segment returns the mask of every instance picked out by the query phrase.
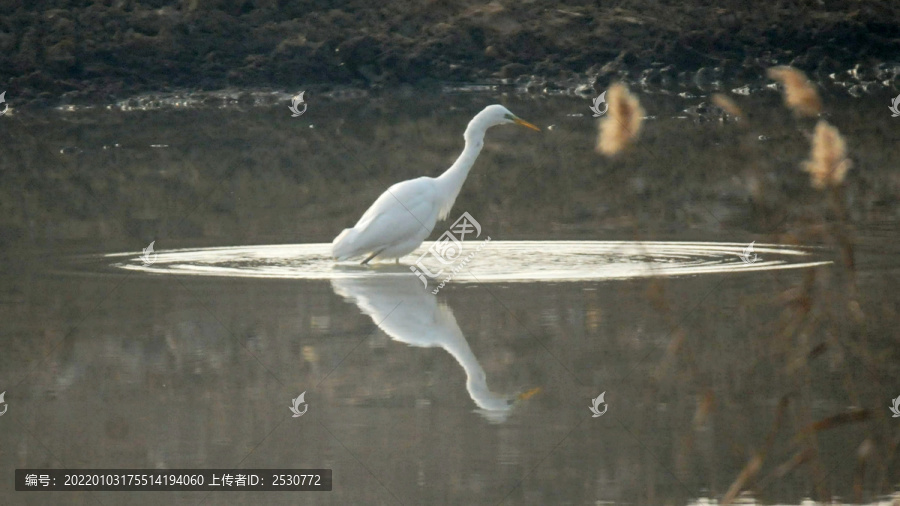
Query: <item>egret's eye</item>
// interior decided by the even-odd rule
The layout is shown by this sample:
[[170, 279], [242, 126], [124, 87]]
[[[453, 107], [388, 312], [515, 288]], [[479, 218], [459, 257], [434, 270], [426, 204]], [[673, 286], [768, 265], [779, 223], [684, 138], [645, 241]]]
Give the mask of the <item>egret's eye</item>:
[[512, 121], [516, 118], [512, 115], [507, 113], [507, 114], [504, 115], [505, 119]]

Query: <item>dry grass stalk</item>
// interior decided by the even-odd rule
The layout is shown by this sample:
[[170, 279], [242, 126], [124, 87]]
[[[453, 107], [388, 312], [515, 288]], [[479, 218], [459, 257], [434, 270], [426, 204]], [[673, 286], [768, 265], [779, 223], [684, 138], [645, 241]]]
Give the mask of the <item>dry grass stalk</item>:
[[784, 89], [784, 97], [786, 105], [799, 115], [804, 116], [816, 116], [822, 111], [822, 102], [816, 89], [803, 72], [787, 66], [769, 68], [767, 73], [769, 77], [781, 83]]
[[763, 456], [760, 454], [755, 454], [750, 460], [729, 488], [724, 497], [721, 504], [725, 506], [731, 505], [740, 492], [759, 472], [763, 463]]
[[715, 402], [715, 396], [713, 391], [708, 389], [703, 396], [698, 404], [694, 417], [693, 423], [695, 430], [699, 430], [708, 420], [714, 408]]
[[787, 396], [782, 396], [776, 410], [775, 419], [771, 428], [761, 449], [754, 454], [731, 485], [720, 503], [723, 506], [727, 506], [733, 503], [740, 492], [746, 488], [756, 477], [761, 469], [767, 454], [774, 442], [775, 437], [781, 426], [789, 403]]
[[810, 173], [813, 186], [818, 189], [822, 189], [826, 187], [836, 187], [842, 184], [848, 171], [853, 164], [847, 157], [846, 143], [838, 130], [823, 120], [820, 120], [816, 126], [812, 141], [810, 159], [803, 163], [803, 170]]
[[645, 112], [636, 97], [630, 93], [626, 86], [619, 82], [611, 86], [607, 94], [609, 107], [606, 117], [601, 120], [597, 144], [595, 149], [599, 153], [610, 156], [620, 153], [636, 139], [639, 133]]
[[732, 116], [739, 118], [743, 118], [743, 112], [737, 104], [733, 100], [721, 93], [717, 93], [712, 96], [712, 102], [727, 113]]
[[842, 426], [847, 424], [856, 423], [868, 420], [872, 417], [872, 412], [867, 409], [857, 409], [855, 410], [841, 413], [824, 418], [810, 424], [798, 431], [794, 439], [798, 441], [803, 438], [814, 434], [818, 432]]
[[815, 456], [815, 452], [811, 448], [807, 447], [794, 454], [791, 458], [775, 468], [775, 470], [771, 473], [775, 476], [780, 478], [785, 476], [792, 471], [808, 461]]

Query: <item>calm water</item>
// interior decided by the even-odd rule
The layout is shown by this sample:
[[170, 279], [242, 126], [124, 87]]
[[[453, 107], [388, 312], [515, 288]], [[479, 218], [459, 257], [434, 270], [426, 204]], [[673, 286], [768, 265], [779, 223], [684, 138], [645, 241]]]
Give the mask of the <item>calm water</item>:
[[[587, 98], [508, 97], [489, 92], [417, 95], [308, 97], [308, 112], [297, 119], [276, 99], [236, 95], [234, 100], [152, 101], [64, 111], [20, 112], [0, 119], [4, 137], [0, 266], [0, 382], [9, 411], [0, 418], [0, 501], [4, 504], [695, 504], [723, 496], [757, 451], [766, 450], [762, 468], [745, 487], [762, 503], [792, 503], [832, 495], [840, 501], [886, 501], [900, 482], [900, 424], [887, 408], [900, 391], [900, 349], [897, 345], [900, 188], [892, 146], [900, 136], [882, 97], [827, 99], [830, 120], [847, 138], [854, 164], [843, 197], [847, 203], [845, 224], [797, 167], [807, 154], [809, 123], [792, 119], [773, 92], [742, 98], [749, 121], [720, 121], [697, 106], [709, 98], [641, 94], [648, 117], [639, 145], [611, 161], [592, 152], [596, 129]], [[442, 172], [462, 149], [462, 129], [475, 112], [496, 101], [545, 129], [541, 134], [509, 126], [493, 128], [450, 217], [467, 212], [481, 225], [480, 237], [462, 243], [471, 260], [440, 288], [451, 269], [426, 283], [411, 270], [418, 258], [431, 273], [445, 267], [427, 254], [428, 242], [400, 265], [336, 265], [328, 259], [328, 243], [394, 181]], [[321, 493], [14, 493], [13, 469], [26, 468], [332, 468], [335, 490]], [[291, 400], [304, 391], [309, 410], [292, 418]], [[605, 413], [592, 418], [591, 400], [604, 393]], [[156, 254], [143, 263], [140, 251], [153, 240]], [[842, 237], [850, 237], [854, 262], [849, 266]], [[453, 222], [437, 225], [434, 240]]]

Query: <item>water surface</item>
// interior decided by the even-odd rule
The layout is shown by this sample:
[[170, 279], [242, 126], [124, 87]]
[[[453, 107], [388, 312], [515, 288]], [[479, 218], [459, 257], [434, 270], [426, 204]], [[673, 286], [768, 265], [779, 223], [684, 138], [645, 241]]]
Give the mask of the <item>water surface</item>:
[[[0, 299], [3, 328], [0, 383], [10, 410], [0, 420], [0, 473], [10, 477], [15, 468], [333, 468], [332, 493], [85, 493], [17, 494], [5, 485], [0, 492], [4, 504], [307, 504], [694, 504], [723, 496], [756, 452], [772, 441], [758, 476], [748, 486], [755, 501], [796, 504], [830, 494], [844, 502], [886, 500], [897, 484], [896, 421], [887, 409], [900, 381], [897, 345], [898, 187], [891, 149], [895, 127], [878, 99], [827, 98], [829, 120], [847, 136], [854, 162], [843, 197], [849, 205], [843, 222], [800, 170], [812, 124], [791, 118], [773, 92], [740, 99], [750, 118], [740, 123], [698, 113], [707, 98], [641, 94], [649, 117], [635, 149], [609, 161], [592, 152], [596, 129], [587, 98], [502, 96], [489, 89], [475, 94], [309, 97], [308, 113], [292, 119], [286, 106], [262, 106], [244, 102], [58, 111], [2, 118], [5, 134]], [[462, 148], [462, 130], [473, 113], [496, 101], [545, 129], [542, 133], [495, 127], [452, 212], [476, 217], [490, 242], [434, 294], [445, 275], [423, 281], [409, 269], [419, 260], [433, 273], [443, 265], [427, 254], [429, 243], [397, 265], [334, 264], [328, 257], [328, 243], [394, 181], [443, 171]], [[826, 424], [809, 439], [809, 423], [870, 409], [862, 422]], [[303, 391], [310, 409], [294, 419], [288, 406]], [[604, 392], [608, 411], [592, 418], [591, 400]], [[145, 266], [139, 252], [154, 240], [157, 255]], [[852, 237], [852, 270], [841, 236]], [[753, 262], [740, 258], [754, 241]]]
[[[364, 265], [357, 261], [335, 262], [331, 255], [331, 244], [268, 245], [221, 248], [185, 249], [159, 252], [146, 257], [143, 252], [103, 255], [101, 265], [132, 271], [166, 274], [287, 279], [331, 279], [382, 276], [409, 276], [419, 265], [437, 282], [449, 278], [455, 282], [546, 281], [581, 281], [693, 275], [697, 274], [808, 268], [831, 263], [815, 253], [817, 249], [764, 244], [710, 243], [584, 241], [499, 241], [476, 243], [470, 241], [448, 256], [430, 253], [435, 244], [428, 242], [409, 255], [409, 261]], [[480, 246], [490, 246], [484, 252]]]

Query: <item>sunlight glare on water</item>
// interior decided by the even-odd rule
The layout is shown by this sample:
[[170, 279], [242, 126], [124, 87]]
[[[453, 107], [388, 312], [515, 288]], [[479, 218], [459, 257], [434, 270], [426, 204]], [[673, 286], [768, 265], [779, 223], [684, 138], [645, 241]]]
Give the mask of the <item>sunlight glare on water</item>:
[[755, 245], [754, 254], [747, 262], [740, 257], [747, 244], [704, 242], [542, 241], [493, 241], [463, 250], [452, 258], [438, 259], [428, 251], [432, 243], [426, 243], [400, 264], [387, 263], [364, 266], [349, 262], [336, 263], [330, 256], [331, 244], [299, 244], [228, 247], [156, 251], [156, 257], [145, 263], [139, 253], [106, 254], [116, 268], [160, 274], [291, 279], [332, 279], [380, 276], [410, 275], [411, 265], [418, 261], [441, 280], [449, 276], [458, 282], [573, 281], [756, 271], [805, 268], [831, 263], [816, 257], [814, 248], [768, 244]]

